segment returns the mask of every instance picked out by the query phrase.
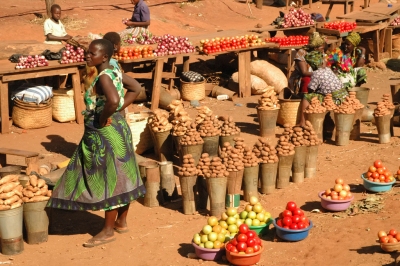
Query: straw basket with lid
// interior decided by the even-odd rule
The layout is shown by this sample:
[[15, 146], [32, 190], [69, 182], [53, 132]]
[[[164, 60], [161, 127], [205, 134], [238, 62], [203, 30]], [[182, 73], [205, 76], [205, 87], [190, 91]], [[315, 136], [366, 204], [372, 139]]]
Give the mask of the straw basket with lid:
[[201, 100], [205, 98], [205, 88], [206, 80], [198, 73], [191, 71], [187, 71], [189, 72], [183, 72], [181, 76], [180, 82], [181, 86], [181, 95], [182, 99], [188, 101], [197, 100]]

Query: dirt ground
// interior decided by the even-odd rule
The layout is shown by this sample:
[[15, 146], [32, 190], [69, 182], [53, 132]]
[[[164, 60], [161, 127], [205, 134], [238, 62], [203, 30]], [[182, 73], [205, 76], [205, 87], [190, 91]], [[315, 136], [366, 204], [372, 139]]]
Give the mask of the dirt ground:
[[[400, 129], [396, 127], [390, 144], [378, 144], [376, 127], [369, 123], [362, 123], [361, 139], [343, 147], [337, 146], [332, 142], [326, 142], [319, 148], [317, 177], [305, 180], [303, 184], [293, 184], [270, 195], [260, 195], [263, 206], [276, 218], [288, 201], [295, 201], [313, 222], [314, 227], [306, 239], [298, 243], [274, 242], [274, 229], [263, 240], [265, 250], [258, 265], [356, 265], [360, 266], [395, 265], [396, 253], [384, 253], [376, 242], [378, 231], [399, 228], [400, 215], [398, 211], [400, 188], [396, 185], [391, 191], [381, 195], [369, 193], [364, 190], [360, 176], [374, 160], [381, 159], [391, 171], [397, 171], [399, 164]], [[202, 228], [206, 221], [207, 214], [183, 215], [181, 202], [169, 203], [162, 207], [147, 208], [139, 201], [132, 204], [128, 217], [130, 232], [119, 235], [114, 243], [89, 249], [83, 248], [82, 244], [101, 229], [103, 221], [103, 212], [75, 212], [54, 210], [48, 242], [37, 245], [25, 245], [23, 254], [12, 256], [0, 255], [0, 264], [11, 260], [14, 265], [38, 265], [44, 262], [49, 265], [133, 265], [137, 266], [170, 265], [228, 265], [227, 261], [211, 262], [187, 258], [188, 253], [194, 252], [191, 242], [192, 236]], [[230, 29], [253, 29], [256, 24], [269, 25], [283, 8], [265, 6], [260, 10], [251, 5], [252, 15], [244, 2], [224, 0], [216, 1], [209, 0], [192, 2], [149, 0], [148, 4], [151, 11], [151, 31], [157, 35], [167, 33], [184, 36], [189, 36]], [[71, 156], [83, 133], [83, 126], [72, 123], [54, 123], [48, 128], [24, 131], [13, 126], [11, 134], [0, 135], [1, 147], [36, 151], [41, 154], [40, 165], [63, 161]], [[104, 0], [71, 1], [59, 0], [64, 16], [77, 19], [76, 29], [66, 29], [70, 34], [83, 36], [90, 32], [96, 33], [122, 30], [121, 18], [131, 16], [132, 6], [129, 1], [118, 1], [114, 3]], [[44, 0], [3, 0], [0, 12], [0, 40], [44, 40], [42, 25], [32, 22], [35, 17], [34, 13], [44, 13]], [[323, 211], [317, 193], [332, 186], [334, 179], [342, 177], [350, 186], [357, 202], [373, 197], [381, 197], [380, 210], [372, 209], [365, 213], [348, 214], [344, 212], [335, 213]], [[208, 106], [218, 115], [234, 114], [234, 118], [241, 130], [247, 144], [252, 145], [257, 139], [259, 123], [255, 122], [257, 95], [248, 98], [221, 102], [209, 97], [200, 103]], [[390, 78], [400, 78], [399, 73], [389, 71], [379, 72], [368, 72], [367, 87], [372, 88], [368, 102], [378, 102], [383, 93], [390, 93], [390, 84], [397, 83]], [[325, 14], [328, 6], [314, 3], [311, 11]], [[20, 158], [9, 156], [8, 164], [24, 164]], [[341, 14], [342, 8], [335, 5], [332, 16]], [[359, 10], [362, 1], [356, 0], [355, 10]], [[133, 105], [130, 110], [138, 110], [146, 108]], [[310, 212], [317, 209], [321, 212]]]

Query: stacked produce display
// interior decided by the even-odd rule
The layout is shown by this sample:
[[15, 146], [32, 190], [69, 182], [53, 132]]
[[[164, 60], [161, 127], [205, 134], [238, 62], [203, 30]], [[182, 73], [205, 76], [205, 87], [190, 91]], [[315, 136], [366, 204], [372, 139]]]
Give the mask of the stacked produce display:
[[333, 94], [327, 94], [324, 98], [324, 100], [322, 104], [326, 109], [328, 111], [333, 111], [338, 108], [338, 107], [333, 100], [332, 95]]
[[192, 120], [184, 109], [182, 102], [178, 100], [176, 100], [172, 102], [171, 103], [168, 107], [170, 109], [169, 120], [172, 125], [172, 135], [175, 136], [180, 136], [184, 135], [187, 130], [192, 122]]
[[400, 16], [398, 16], [389, 24], [392, 26], [399, 26], [400, 24]]
[[21, 206], [23, 202], [22, 197], [24, 196], [22, 195], [23, 187], [18, 180], [19, 176], [20, 175], [7, 175], [0, 179], [0, 210], [8, 210], [16, 208]]
[[158, 36], [154, 38], [156, 43], [157, 43], [157, 47], [154, 51], [154, 55], [157, 56], [163, 56], [181, 54], [194, 53], [195, 49], [191, 42], [190, 42], [188, 37], [175, 36], [168, 34], [166, 34], [162, 36]]
[[118, 60], [128, 60], [132, 59], [149, 58], [157, 56], [153, 53], [153, 47], [151, 46], [137, 46], [135, 47], [127, 47], [121, 48], [118, 54], [116, 53], [114, 54], [114, 58]]
[[300, 230], [309, 227], [310, 223], [308, 219], [300, 208], [298, 208], [295, 202], [291, 201], [286, 204], [286, 209], [282, 211], [276, 221], [276, 225], [283, 228], [293, 230]]
[[235, 122], [233, 121], [233, 117], [231, 116], [221, 116], [217, 118], [221, 121], [222, 121], [221, 128], [221, 136], [227, 136], [238, 135], [240, 132], [240, 128], [236, 126]]
[[244, 209], [239, 215], [240, 219], [242, 219], [244, 223], [250, 227], [255, 226], [266, 226], [267, 224], [268, 223], [272, 221], [270, 213], [266, 211], [259, 201], [257, 197], [253, 196], [251, 197], [250, 198], [250, 202], [246, 205], [245, 205]]
[[271, 89], [261, 95], [261, 97], [258, 101], [258, 106], [256, 107], [260, 110], [275, 110], [280, 108], [280, 106], [278, 96], [276, 92], [275, 92], [273, 88], [271, 88]]
[[244, 145], [243, 148], [244, 149], [243, 154], [243, 159], [244, 167], [254, 167], [258, 166], [258, 164], [260, 160], [253, 151], [252, 148], [246, 145]]
[[344, 183], [344, 180], [338, 177], [335, 181], [334, 187], [329, 189], [325, 190], [321, 196], [326, 199], [331, 200], [345, 200], [350, 199], [353, 197], [351, 192], [350, 191], [350, 187], [348, 184]]
[[314, 25], [316, 22], [312, 19], [310, 14], [306, 13], [303, 9], [299, 8], [297, 8], [299, 9], [291, 8], [288, 13], [284, 15], [284, 19], [278, 26], [278, 28], [286, 28], [303, 26]]
[[249, 229], [248, 225], [244, 224], [243, 224], [239, 226], [239, 234], [238, 234], [231, 240], [226, 244], [226, 248], [227, 252], [241, 254], [252, 254], [258, 252], [262, 249], [262, 242], [261, 240], [254, 231]]
[[198, 114], [196, 118], [195, 117], [195, 122], [198, 126], [198, 130], [200, 134], [201, 137], [206, 137], [219, 136], [221, 133], [221, 128], [220, 130], [221, 123], [218, 119], [213, 113], [212, 110], [205, 106], [195, 108], [198, 110]]
[[62, 57], [60, 61], [61, 64], [67, 64], [80, 62], [84, 62], [85, 60], [85, 50], [80, 47], [76, 47], [72, 45], [68, 44], [66, 44], [65, 47], [65, 51], [62, 52]]
[[323, 26], [323, 28], [328, 29], [337, 30], [342, 33], [345, 32], [350, 32], [354, 30], [356, 28], [357, 24], [356, 22], [337, 21], [336, 21], [332, 21], [334, 22], [325, 22]]
[[400, 232], [399, 232], [395, 229], [391, 229], [387, 232], [383, 230], [379, 231], [377, 235], [378, 235], [379, 241], [381, 243], [396, 243], [400, 242]]
[[193, 242], [200, 247], [204, 248], [213, 249], [219, 249], [224, 247], [224, 244], [228, 238], [229, 240], [230, 232], [226, 228], [220, 225], [218, 219], [214, 216], [212, 216], [207, 219], [207, 224], [203, 227], [201, 231], [193, 236]]
[[[325, 113], [327, 109], [324, 105], [322, 105], [320, 101], [319, 101], [317, 97], [313, 97], [311, 100], [309, 107], [308, 105], [304, 112], [307, 113]], [[328, 104], [330, 104], [329, 101]], [[333, 104], [333, 101], [332, 102]]]
[[183, 155], [182, 166], [178, 172], [178, 175], [183, 177], [187, 177], [196, 176], [198, 172], [195, 165], [195, 160], [194, 160], [192, 155], [190, 154], [185, 154], [187, 155]]
[[180, 139], [180, 145], [194, 145], [203, 144], [204, 142], [204, 141], [201, 137], [199, 132], [197, 131], [197, 127], [196, 123], [192, 122], [190, 125], [189, 129], [188, 127], [185, 133]]
[[225, 165], [220, 157], [213, 157], [211, 160], [207, 153], [203, 153], [201, 157], [197, 166], [198, 171], [199, 175], [201, 175], [207, 178], [212, 178], [227, 177], [229, 176], [229, 172], [227, 170]]
[[226, 51], [238, 49], [250, 47], [257, 46], [265, 45], [265, 42], [257, 35], [244, 35], [246, 36], [226, 37], [219, 37], [211, 39], [212, 40], [206, 39], [200, 41], [199, 51], [204, 53], [209, 54]]
[[395, 179], [391, 172], [384, 166], [381, 160], [376, 160], [368, 169], [366, 173], [366, 177], [369, 181], [379, 183], [390, 183], [394, 181], [395, 181]]
[[18, 62], [15, 66], [15, 69], [26, 69], [39, 67], [48, 66], [49, 64], [48, 60], [43, 56], [41, 55], [36, 55], [32, 56], [28, 55], [30, 56], [23, 56], [19, 57]]
[[46, 201], [50, 198], [52, 194], [52, 190], [48, 190], [48, 186], [45, 182], [45, 180], [39, 178], [35, 175], [31, 175], [30, 177], [29, 175], [29, 181], [22, 190], [23, 198], [22, 197], [23, 202], [33, 202]]
[[286, 47], [299, 46], [303, 46], [307, 45], [309, 40], [309, 36], [297, 35], [293, 36], [277, 37], [267, 38], [266, 37], [265, 41], [268, 42], [278, 43], [280, 47]]
[[159, 109], [158, 109], [154, 111], [154, 115], [150, 117], [149, 116], [148, 123], [150, 127], [153, 132], [163, 132], [171, 130], [172, 126], [168, 119], [169, 115], [169, 113], [163, 110]]
[[235, 172], [240, 171], [244, 169], [243, 157], [243, 153], [239, 146], [237, 145], [234, 147], [231, 146], [230, 143], [226, 142], [223, 147], [222, 147], [220, 156], [222, 160], [225, 165], [228, 172]]
[[255, 144], [252, 151], [259, 159], [261, 164], [262, 163], [272, 163], [270, 164], [276, 163], [280, 160], [279, 159], [277, 155], [277, 151], [275, 147], [265, 138], [259, 138], [257, 142]]
[[291, 142], [291, 137], [294, 132], [293, 128], [289, 125], [291, 124], [285, 124], [284, 127], [284, 132], [283, 132], [281, 137], [279, 137], [278, 143], [276, 149], [278, 153], [278, 155], [283, 156], [290, 155], [294, 155], [295, 153], [294, 149], [295, 145]]

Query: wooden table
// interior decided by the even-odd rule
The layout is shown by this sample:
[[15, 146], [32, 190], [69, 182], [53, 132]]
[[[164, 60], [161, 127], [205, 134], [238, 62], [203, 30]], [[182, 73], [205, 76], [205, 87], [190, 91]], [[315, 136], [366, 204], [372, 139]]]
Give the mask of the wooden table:
[[81, 94], [81, 89], [80, 76], [78, 68], [80, 66], [84, 66], [86, 63], [61, 64], [56, 61], [49, 61], [49, 66], [15, 70], [15, 64], [7, 60], [0, 60], [0, 112], [1, 124], [0, 133], [9, 133], [10, 129], [9, 122], [9, 92], [8, 83], [12, 81], [53, 76], [63, 75], [68, 74], [72, 74], [72, 82], [74, 94], [74, 104], [77, 124], [83, 123], [83, 117], [81, 113], [83, 109], [83, 100]]
[[[165, 56], [148, 58], [135, 59], [123, 60], [118, 60], [127, 75], [132, 77], [136, 79], [152, 79], [153, 81], [152, 93], [151, 106], [151, 110], [157, 109], [159, 105], [161, 84], [162, 78], [170, 79], [170, 83], [175, 78], [177, 78], [176, 73], [175, 63], [177, 58], [182, 57], [183, 61], [183, 72], [189, 71], [189, 63], [190, 57], [193, 53], [191, 54], [182, 54]], [[133, 68], [135, 64], [147, 63], [148, 62], [154, 62], [155, 66], [153, 71], [146, 73], [137, 73], [133, 72]], [[164, 61], [169, 60], [172, 64], [170, 72], [163, 72]]]
[[397, 4], [392, 4], [392, 7], [388, 7], [388, 3], [376, 3], [378, 4], [371, 5], [371, 6], [360, 11], [353, 12], [345, 15], [339, 16], [336, 18], [341, 19], [351, 19], [360, 22], [376, 23], [381, 21], [386, 22], [392, 19], [392, 16], [399, 12], [400, 8], [400, 4], [396, 3]]

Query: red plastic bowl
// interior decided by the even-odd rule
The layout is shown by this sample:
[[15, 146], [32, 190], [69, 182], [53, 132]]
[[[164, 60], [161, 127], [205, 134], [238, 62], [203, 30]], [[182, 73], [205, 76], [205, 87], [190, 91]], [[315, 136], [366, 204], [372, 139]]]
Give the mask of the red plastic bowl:
[[351, 203], [354, 198], [354, 196], [353, 195], [351, 199], [341, 200], [333, 200], [327, 199], [322, 197], [322, 195], [324, 192], [325, 191], [321, 191], [318, 195], [320, 197], [321, 201], [321, 206], [325, 209], [332, 211], [343, 211], [348, 209], [351, 204]]
[[192, 246], [193, 245], [195, 249], [195, 253], [200, 259], [214, 261], [220, 260], [225, 253], [225, 248], [217, 249], [213, 249], [203, 248], [192, 242]]
[[255, 264], [259, 262], [261, 258], [261, 255], [263, 251], [263, 246], [261, 246], [261, 249], [257, 252], [250, 254], [243, 254], [233, 253], [227, 250], [226, 251], [226, 257], [229, 262], [234, 265], [239, 266], [250, 266]]

